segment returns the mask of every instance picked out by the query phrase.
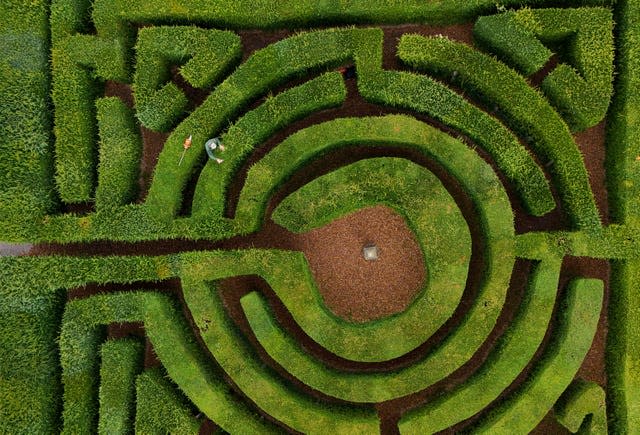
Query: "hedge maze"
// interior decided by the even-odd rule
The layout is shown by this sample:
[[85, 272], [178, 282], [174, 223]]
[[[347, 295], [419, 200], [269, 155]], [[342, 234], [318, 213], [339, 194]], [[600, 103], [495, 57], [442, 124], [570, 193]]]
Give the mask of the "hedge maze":
[[[636, 0], [530, 1], [523, 0], [322, 2], [97, 0], [16, 0], [0, 4], [0, 239], [34, 245], [26, 255], [0, 255], [0, 433], [278, 433], [393, 434], [466, 433], [511, 434], [543, 433], [640, 434], [640, 99], [640, 2]], [[311, 256], [294, 242], [380, 207], [400, 216], [422, 259], [422, 283], [403, 310], [363, 322], [337, 315], [331, 307]], [[206, 140], [221, 137], [220, 164], [207, 158]]]

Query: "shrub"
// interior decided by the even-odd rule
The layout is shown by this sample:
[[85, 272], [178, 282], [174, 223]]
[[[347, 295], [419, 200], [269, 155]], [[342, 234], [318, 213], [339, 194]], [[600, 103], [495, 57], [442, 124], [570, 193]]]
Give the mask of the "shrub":
[[[575, 226], [588, 231], [597, 231], [602, 227], [582, 158], [566, 124], [537, 91], [529, 87], [524, 78], [503, 64], [463, 44], [454, 42], [444, 37], [427, 38], [417, 35], [403, 35], [399, 47], [399, 55], [401, 59], [416, 68], [442, 75], [452, 76], [453, 71], [458, 71], [455, 82], [465, 89], [473, 92], [497, 105], [511, 124], [525, 137], [529, 135], [533, 138], [531, 145], [539, 156], [553, 163], [551, 170], [561, 196], [564, 209]], [[517, 103], [512, 98], [513, 94], [519, 96]]]
[[0, 221], [2, 238], [6, 241], [16, 241], [28, 239], [32, 233], [33, 229], [45, 214], [56, 211], [58, 205], [54, 193], [52, 172], [53, 154], [49, 145], [51, 124], [48, 112], [48, 52], [47, 2], [36, 0], [27, 4], [17, 2], [2, 2], [0, 7]]
[[361, 408], [345, 405], [335, 405], [319, 402], [300, 392], [277, 377], [274, 373], [259, 362], [233, 324], [228, 319], [214, 285], [204, 282], [190, 281], [188, 292], [185, 286], [185, 297], [205, 343], [220, 366], [248, 398], [268, 414], [293, 429], [305, 433], [368, 434], [377, 432], [379, 425], [377, 413], [373, 407]]
[[75, 35], [60, 41], [52, 50], [53, 86], [53, 100], [55, 107], [55, 117], [56, 183], [59, 195], [63, 201], [71, 203], [87, 201], [92, 198], [95, 181], [95, 168], [97, 160], [94, 101], [102, 88], [94, 79], [89, 69], [93, 70], [97, 78], [126, 81], [128, 73], [123, 48], [117, 40], [106, 40], [92, 36], [82, 35]]
[[478, 19], [474, 28], [474, 34], [479, 41], [505, 59], [515, 64], [525, 75], [529, 75], [543, 67], [553, 53], [542, 43], [560, 45], [563, 58], [569, 59], [572, 64], [562, 63], [543, 80], [541, 87], [549, 99], [567, 121], [574, 131], [580, 131], [597, 124], [605, 117], [612, 93], [613, 65], [613, 20], [610, 10], [599, 8], [559, 9], [526, 9]]
[[255, 148], [277, 131], [294, 121], [317, 111], [340, 105], [346, 97], [346, 91], [340, 73], [326, 73], [314, 79], [269, 98], [257, 108], [244, 115], [221, 137], [227, 148], [224, 155], [225, 161], [223, 167], [210, 163], [206, 165], [200, 177], [193, 202], [193, 217], [213, 216], [224, 217], [227, 189], [233, 177]]
[[96, 209], [108, 209], [123, 205], [135, 199], [137, 191], [139, 168], [142, 151], [142, 145], [139, 133], [133, 117], [133, 112], [118, 98], [102, 98], [97, 101], [97, 116], [100, 140], [98, 172], [98, 184], [95, 195]]
[[526, 149], [520, 143], [517, 137], [495, 119], [469, 103], [463, 98], [440, 83], [428, 77], [400, 72], [382, 70], [382, 32], [378, 29], [352, 30], [358, 77], [358, 88], [363, 97], [369, 101], [379, 104], [413, 110], [428, 115], [465, 134], [491, 155], [505, 175], [514, 185], [524, 205], [529, 212], [537, 216], [545, 214], [555, 208], [555, 202], [543, 173]]
[[153, 130], [167, 131], [184, 112], [188, 104], [187, 96], [172, 82], [165, 84], [170, 78], [170, 65], [185, 63], [180, 72], [189, 84], [197, 88], [209, 88], [239, 60], [241, 53], [240, 38], [235, 33], [217, 30], [210, 30], [186, 26], [141, 28], [136, 46], [137, 57], [136, 70], [134, 78], [134, 93], [138, 117], [142, 124]]
[[133, 426], [133, 413], [136, 400], [135, 380], [138, 374], [142, 371], [144, 356], [144, 344], [137, 340], [129, 339], [110, 340], [102, 344], [100, 351], [101, 360], [100, 373], [99, 404], [99, 418], [98, 429], [99, 433], [117, 434], [130, 432]]
[[192, 409], [187, 400], [166, 378], [160, 369], [147, 369], [137, 378], [135, 385], [137, 397], [135, 429], [136, 433], [162, 435], [168, 433], [181, 435], [186, 434], [198, 434], [200, 429], [201, 421], [193, 415]]
[[494, 412], [480, 422], [474, 430], [480, 433], [503, 434], [531, 432], [571, 383], [582, 364], [591, 346], [597, 328], [603, 301], [603, 281], [592, 279], [576, 279], [569, 285], [567, 298], [559, 311], [560, 326], [542, 358], [535, 366], [532, 374], [522, 387], [496, 408]]

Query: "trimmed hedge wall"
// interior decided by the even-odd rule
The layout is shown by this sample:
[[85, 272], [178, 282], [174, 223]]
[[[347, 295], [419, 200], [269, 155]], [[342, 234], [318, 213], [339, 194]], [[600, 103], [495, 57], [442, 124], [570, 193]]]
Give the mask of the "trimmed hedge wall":
[[554, 406], [554, 412], [558, 421], [566, 427], [573, 433], [578, 433], [585, 423], [585, 420], [588, 420], [584, 428], [588, 433], [597, 434], [607, 434], [608, 430], [606, 404], [606, 394], [603, 388], [599, 385], [593, 382], [588, 382], [582, 379], [576, 379], [569, 387]]
[[474, 428], [477, 433], [488, 434], [500, 434], [527, 433], [533, 430], [549, 411], [561, 395], [570, 385], [581, 366], [592, 344], [600, 316], [603, 300], [603, 281], [591, 279], [576, 279], [569, 285], [567, 298], [559, 310], [559, 328], [555, 335], [555, 339], [549, 344], [548, 349], [534, 368], [533, 373], [521, 388]]
[[97, 99], [97, 117], [100, 140], [98, 170], [98, 184], [95, 195], [96, 209], [111, 209], [128, 203], [134, 200], [138, 190], [139, 163], [142, 153], [142, 144], [137, 125], [134, 120], [133, 113], [118, 97]]
[[[486, 55], [478, 52], [464, 44], [455, 42], [443, 37], [432, 37], [428, 38], [418, 35], [403, 35], [398, 48], [399, 57], [413, 67], [430, 72], [451, 77], [454, 71], [459, 71], [453, 82], [498, 106], [510, 123], [525, 136], [531, 135], [531, 145], [540, 156], [552, 162], [551, 171], [564, 204], [566, 213], [577, 228], [588, 231], [598, 231], [601, 227], [599, 214], [597, 210], [582, 156], [567, 126], [544, 98], [527, 84], [524, 78], [503, 64]], [[517, 105], [512, 95], [518, 95]]]
[[597, 124], [605, 117], [612, 96], [613, 64], [613, 19], [610, 10], [601, 8], [557, 9], [540, 9], [534, 10], [525, 8], [518, 11], [499, 15], [479, 18], [474, 27], [474, 35], [479, 42], [522, 71], [527, 76], [541, 69], [554, 54], [542, 43], [560, 45], [560, 51], [565, 59], [570, 59], [572, 64], [562, 63], [545, 77], [541, 85], [542, 90], [567, 121], [574, 131], [580, 131]]
[[87, 201], [93, 198], [95, 179], [95, 168], [97, 163], [96, 132], [95, 126], [96, 114], [94, 106], [96, 97], [100, 94], [102, 87], [95, 79], [127, 81], [128, 71], [124, 49], [118, 40], [108, 40], [87, 35], [74, 35], [59, 41], [52, 49], [53, 88], [52, 93], [55, 109], [54, 132], [56, 137], [55, 148], [56, 185], [60, 197], [64, 202], [73, 203]]
[[133, 423], [133, 412], [135, 408], [136, 396], [135, 383], [137, 375], [142, 371], [144, 359], [144, 343], [133, 339], [122, 339], [120, 340], [110, 340], [101, 345], [100, 352], [101, 359], [99, 385], [99, 410], [98, 433], [103, 434], [123, 434], [130, 433]]
[[[256, 52], [223, 81], [191, 115], [178, 125], [166, 142], [157, 164], [153, 180], [145, 204], [167, 220], [171, 220], [177, 212], [181, 203], [181, 193], [192, 173], [193, 168], [205, 155], [204, 144], [207, 139], [217, 135], [253, 100], [264, 95], [271, 89], [293, 78], [319, 68], [339, 64], [348, 58], [349, 52], [345, 31], [331, 29], [315, 33], [307, 33], [285, 39]], [[299, 113], [289, 118], [287, 112], [281, 108], [282, 117], [279, 121], [284, 124], [318, 110], [342, 103], [345, 89], [341, 83], [338, 89], [335, 77], [313, 82], [317, 85], [323, 83], [330, 88], [318, 89], [312, 94], [321, 97], [316, 104], [313, 99], [306, 98], [302, 101], [300, 94], [288, 94], [294, 97], [289, 104], [302, 103]], [[180, 157], [184, 139], [192, 134], [195, 146], [187, 153], [181, 166], [176, 164]], [[214, 197], [213, 201], [224, 202], [223, 197]], [[244, 148], [227, 152], [248, 152]]]
[[136, 69], [133, 86], [138, 118], [145, 127], [158, 131], [168, 131], [185, 111], [189, 100], [173, 82], [166, 83], [170, 78], [170, 66], [184, 63], [179, 72], [188, 83], [196, 88], [210, 88], [217, 81], [238, 61], [241, 55], [240, 37], [232, 32], [203, 29], [191, 26], [159, 26], [140, 29], [136, 46]]
[[281, 379], [257, 359], [233, 323], [227, 316], [214, 284], [189, 280], [188, 289], [186, 284], [184, 294], [203, 339], [216, 361], [248, 398], [268, 414], [296, 431], [312, 434], [370, 434], [379, 432], [379, 422], [376, 410], [372, 407], [362, 408], [344, 405], [337, 405], [319, 402], [305, 394]]
[[53, 154], [49, 145], [51, 140], [51, 122], [49, 114], [48, 51], [47, 1], [35, 0], [27, 3], [15, 1], [1, 2], [0, 7], [0, 233], [5, 240], [28, 240], [33, 235], [33, 230], [45, 214], [55, 212], [58, 206], [54, 193], [53, 172]]
[[522, 200], [524, 207], [531, 213], [537, 216], [545, 214], [555, 208], [555, 202], [543, 173], [527, 150], [521, 145], [517, 137], [496, 119], [469, 103], [465, 99], [442, 84], [428, 77], [402, 72], [382, 70], [382, 52], [383, 34], [380, 29], [354, 29], [352, 34], [359, 80], [358, 85], [359, 92], [366, 100], [378, 104], [412, 110], [425, 114], [436, 119], [468, 136], [491, 155], [505, 175], [514, 185]]
[[[613, 221], [636, 233], [624, 239], [627, 244], [640, 240], [637, 236], [640, 226], [640, 168], [636, 157], [640, 154], [640, 42], [640, 6], [636, 0], [621, 0], [616, 3], [617, 57], [617, 79], [615, 96], [608, 125], [606, 164], [609, 190], [610, 209]], [[611, 429], [615, 433], [640, 433], [640, 344], [640, 296], [637, 291], [640, 280], [640, 262], [636, 255], [639, 249], [632, 249], [633, 254], [625, 261], [613, 261], [611, 288], [612, 297], [609, 304], [609, 328], [607, 347], [607, 365], [608, 383], [607, 390]]]
[[[294, 121], [317, 111], [338, 106], [344, 102], [346, 95], [346, 89], [339, 73], [326, 73], [310, 81], [269, 98], [257, 108], [247, 113], [228, 129], [221, 139], [227, 148], [224, 154], [224, 166], [209, 162], [202, 171], [193, 200], [193, 215], [196, 219], [215, 216], [222, 219], [224, 215], [227, 189], [237, 171], [256, 147], [280, 129]], [[261, 205], [266, 208], [266, 203]]]
[[136, 394], [136, 409], [135, 432], [141, 434], [164, 435], [168, 433], [179, 435], [198, 435], [202, 420], [194, 417], [192, 407], [187, 400], [165, 377], [161, 369], [148, 369], [138, 376], [135, 382]]
[[[370, 23], [389, 24], [412, 22], [419, 22], [427, 24], [449, 24], [465, 22], [480, 14], [494, 12], [497, 4], [491, 0], [450, 0], [445, 3], [416, 0], [406, 0], [401, 3], [391, 0], [369, 0], [365, 3], [344, 3], [337, 0], [330, 0], [319, 3], [313, 0], [289, 1], [281, 3], [259, 2], [248, 0], [220, 0], [213, 5], [206, 0], [193, 0], [189, 2], [189, 7], [179, 8], [160, 2], [150, 2], [143, 0], [96, 0], [94, 6], [94, 20], [104, 22], [107, 29], [113, 33], [126, 22], [157, 22], [194, 20], [209, 22], [220, 27], [269, 29], [286, 27], [295, 28], [332, 24]], [[532, 4], [537, 6], [555, 2], [551, 0], [505, 0], [498, 4], [502, 7], [511, 7], [520, 6], [524, 3]], [[595, 5], [610, 4], [610, 0], [568, 0], [566, 5]], [[114, 14], [114, 10], [120, 13]]]

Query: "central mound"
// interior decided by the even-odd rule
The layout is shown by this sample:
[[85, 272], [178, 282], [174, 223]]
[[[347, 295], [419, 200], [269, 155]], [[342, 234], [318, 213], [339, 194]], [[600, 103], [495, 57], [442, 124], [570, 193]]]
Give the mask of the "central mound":
[[[325, 304], [337, 316], [353, 322], [365, 322], [382, 318], [404, 311], [424, 286], [426, 276], [423, 255], [415, 236], [398, 213], [385, 206], [374, 206], [352, 213], [325, 226], [301, 235], [302, 246]], [[365, 261], [361, 250], [366, 243], [374, 243], [378, 248], [378, 259], [374, 261]]]

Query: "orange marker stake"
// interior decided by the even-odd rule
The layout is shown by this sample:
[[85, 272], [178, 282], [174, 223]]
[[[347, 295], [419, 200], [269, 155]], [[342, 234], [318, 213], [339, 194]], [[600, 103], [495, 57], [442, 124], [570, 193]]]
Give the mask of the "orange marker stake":
[[180, 159], [179, 163], [179, 167], [180, 166], [182, 162], [186, 152], [191, 146], [192, 142], [192, 135], [191, 135], [187, 138], [186, 138], [183, 144], [183, 152]]

